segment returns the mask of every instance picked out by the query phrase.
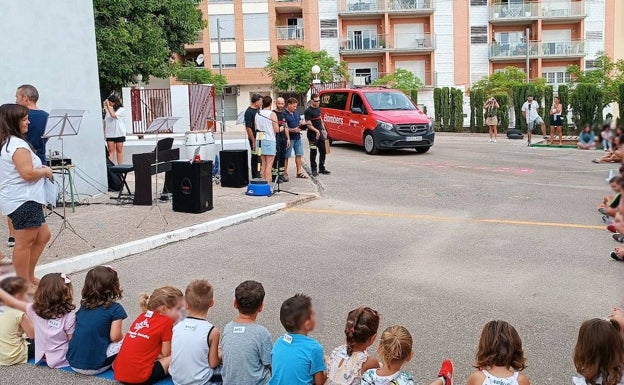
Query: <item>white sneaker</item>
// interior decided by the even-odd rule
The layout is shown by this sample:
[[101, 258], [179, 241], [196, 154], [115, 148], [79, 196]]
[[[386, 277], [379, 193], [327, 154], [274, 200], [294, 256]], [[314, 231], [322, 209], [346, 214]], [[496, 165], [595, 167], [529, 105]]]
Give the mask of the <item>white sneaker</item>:
[[491, 137], [488, 141], [490, 144], [492, 141]]
[[497, 143], [497, 140], [495, 139], [492, 141], [495, 143]]

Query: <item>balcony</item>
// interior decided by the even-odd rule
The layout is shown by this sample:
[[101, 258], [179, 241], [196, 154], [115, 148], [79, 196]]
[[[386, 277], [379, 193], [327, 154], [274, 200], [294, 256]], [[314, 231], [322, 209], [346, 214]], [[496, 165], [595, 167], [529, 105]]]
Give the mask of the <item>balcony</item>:
[[[359, 75], [355, 73], [355, 70], [350, 70], [350, 74], [351, 84], [354, 86], [362, 86], [371, 85], [374, 81], [387, 75], [392, 73], [379, 73], [375, 71], [371, 71], [371, 74], [367, 75]], [[437, 73], [434, 71], [425, 71], [421, 73], [414, 73], [416, 77], [420, 80], [424, 88], [436, 87], [437, 83]]]
[[433, 0], [341, 0], [340, 5], [339, 14], [344, 18], [357, 18], [365, 16], [379, 16], [385, 13], [399, 15], [421, 15], [430, 14], [435, 11]]
[[299, 26], [276, 26], [277, 44], [278, 48], [285, 48], [291, 46], [303, 46], [304, 32], [303, 27]]
[[[582, 39], [577, 41], [555, 42], [529, 42], [528, 49], [528, 54], [529, 58], [534, 59], [540, 58], [545, 59], [556, 59], [579, 58], [585, 56], [585, 43]], [[525, 60], [527, 55], [527, 46], [523, 43], [509, 44], [511, 43], [495, 43], [489, 45], [489, 57], [491, 61], [516, 61]]]
[[435, 49], [435, 40], [434, 35], [427, 33], [404, 33], [389, 35], [378, 34], [371, 31], [360, 31], [360, 33], [350, 32], [345, 40], [344, 38], [341, 43], [340, 53], [344, 56], [363, 56], [380, 54], [387, 51], [393, 53], [407, 53], [430, 52]]
[[545, 23], [554, 23], [576, 21], [586, 17], [584, 1], [550, 1], [548, 2], [531, 2], [504, 4], [496, 4], [489, 6], [489, 19], [492, 24], [526, 24], [533, 21], [541, 19]]
[[301, 13], [302, 9], [301, 0], [275, 0], [275, 9], [276, 13], [284, 14], [295, 13]]

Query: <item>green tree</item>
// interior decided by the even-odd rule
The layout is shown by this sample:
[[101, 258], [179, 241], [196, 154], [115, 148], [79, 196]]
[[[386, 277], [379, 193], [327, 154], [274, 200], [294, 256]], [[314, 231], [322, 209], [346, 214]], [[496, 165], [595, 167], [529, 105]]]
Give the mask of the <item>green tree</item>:
[[550, 128], [550, 113], [551, 107], [553, 103], [554, 97], [554, 90], [552, 85], [545, 86], [544, 95], [544, 105], [542, 117], [545, 123], [547, 128]]
[[434, 104], [434, 119], [437, 125], [436, 129], [442, 129], [442, 90], [443, 89], [435, 87], [433, 92]]
[[624, 83], [620, 83], [618, 87], [618, 102], [619, 108], [620, 114], [619, 112], [619, 117], [617, 120], [617, 125], [619, 126], [623, 120], [624, 116]]
[[450, 94], [451, 98], [451, 104], [450, 102], [451, 112], [451, 117], [450, 128], [457, 132], [463, 132], [463, 92], [459, 89], [455, 88], [451, 88]]
[[94, 0], [96, 44], [97, 47], [101, 95], [106, 95], [112, 91], [118, 91], [124, 86], [133, 82], [133, 77], [139, 73], [146, 81], [150, 76], [165, 77], [171, 75], [172, 71], [169, 59], [172, 53], [182, 53], [184, 45], [195, 41], [198, 32], [202, 30], [206, 24], [199, 9], [200, 0]]
[[495, 94], [494, 96], [500, 106], [497, 113], [497, 116], [499, 124], [499, 132], [506, 132], [509, 127], [509, 108], [510, 110], [509, 102], [509, 98], [508, 93], [501, 93], [499, 94]]
[[557, 93], [559, 98], [562, 105], [562, 116], [563, 132], [567, 135], [568, 123], [569, 125], [568, 118], [569, 94], [569, 87], [566, 85], [559, 85]]
[[572, 89], [576, 89], [576, 85], [581, 84], [594, 84], [602, 93], [601, 101], [603, 108], [610, 103], [618, 101], [619, 88], [619, 84], [624, 83], [624, 60], [622, 59], [614, 62], [610, 57], [605, 54], [601, 54], [596, 58], [594, 69], [582, 71], [578, 65], [571, 65], [566, 68], [571, 75], [572, 81], [571, 80]]
[[597, 85], [589, 83], [579, 83], [576, 86], [572, 94], [570, 104], [573, 111], [573, 116], [577, 127], [581, 127], [589, 123], [592, 127], [599, 126], [602, 122], [603, 99], [604, 95], [602, 90]]
[[223, 88], [228, 84], [226, 77], [222, 75], [213, 72], [208, 69], [201, 67], [197, 67], [181, 66], [179, 65], [175, 67], [174, 72], [177, 80], [186, 84], [210, 84], [214, 85], [216, 94], [221, 95]]
[[443, 87], [441, 96], [442, 104], [442, 127], [445, 131], [450, 129], [450, 91], [449, 87]]
[[265, 72], [272, 78], [272, 87], [280, 91], [294, 91], [298, 93], [305, 93], [310, 89], [310, 85], [313, 79], [313, 75], [310, 70], [314, 65], [318, 65], [321, 70], [318, 76], [322, 82], [332, 82], [338, 80], [348, 80], [348, 71], [346, 62], [339, 63], [325, 51], [315, 52], [299, 47], [293, 47], [288, 49], [286, 53], [277, 59], [269, 58], [265, 67]]
[[[471, 89], [482, 89], [486, 95], [490, 95], [506, 93], [511, 97], [514, 97], [511, 93], [512, 87], [521, 85], [526, 83], [526, 74], [521, 68], [510, 66], [502, 70], [492, 74], [488, 77], [474, 83]], [[545, 85], [545, 80], [541, 78], [532, 80], [531, 84], [534, 84], [537, 90], [543, 89]]]
[[414, 73], [408, 70], [401, 68], [397, 68], [393, 74], [390, 74], [376, 80], [371, 84], [376, 85], [383, 85], [403, 91], [406, 95], [410, 95], [413, 89], [417, 91], [421, 86], [422, 88], [422, 83], [420, 79], [416, 77]]
[[484, 89], [474, 88], [470, 90], [470, 107], [471, 111], [470, 116], [470, 132], [484, 132], [483, 106], [485, 99], [485, 94], [483, 90]]

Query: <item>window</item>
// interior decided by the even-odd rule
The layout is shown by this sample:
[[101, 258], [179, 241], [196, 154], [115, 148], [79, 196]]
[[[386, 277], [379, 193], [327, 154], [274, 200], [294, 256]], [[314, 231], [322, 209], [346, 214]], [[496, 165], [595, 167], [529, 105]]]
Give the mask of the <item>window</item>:
[[471, 43], [474, 44], [487, 44], [487, 26], [472, 26], [471, 29]]
[[356, 108], [360, 108], [363, 114], [366, 114], [367, 112], [365, 106], [361, 97], [360, 96], [360, 95], [354, 93], [352, 96], [351, 109]]
[[565, 84], [570, 82], [570, 73], [566, 71], [547, 71], [542, 73], [542, 78], [545, 78], [547, 84], [557, 85], [561, 84]]
[[321, 102], [320, 107], [336, 109], [340, 110], [344, 110], [347, 104], [348, 92], [334, 92], [334, 93], [323, 95]]
[[218, 41], [217, 30], [217, 19], [219, 19], [219, 23], [221, 27], [220, 34], [221, 40], [235, 40], [235, 19], [233, 14], [224, 14], [220, 15], [213, 15], [209, 16], [210, 37], [212, 41]]
[[320, 19], [320, 39], [333, 38], [338, 38], [338, 31], [337, 27], [338, 27], [337, 19]]
[[270, 56], [270, 52], [245, 52], [245, 68], [263, 68], [267, 65], [267, 60]]
[[602, 31], [587, 31], [586, 34], [586, 39], [591, 40], [601, 40], [603, 39], [603, 35]]
[[[221, 53], [221, 60], [223, 68], [236, 68], [236, 53]], [[219, 54], [211, 54], [211, 64], [213, 69], [219, 69]]]
[[486, 6], [488, 0], [471, 0], [470, 3], [471, 6]]
[[268, 14], [264, 13], [264, 14], [243, 14], [244, 36], [245, 40], [269, 40], [269, 19]]
[[597, 60], [586, 60], [585, 63], [585, 68], [588, 69], [593, 69], [598, 67], [599, 63], [599, 61]]

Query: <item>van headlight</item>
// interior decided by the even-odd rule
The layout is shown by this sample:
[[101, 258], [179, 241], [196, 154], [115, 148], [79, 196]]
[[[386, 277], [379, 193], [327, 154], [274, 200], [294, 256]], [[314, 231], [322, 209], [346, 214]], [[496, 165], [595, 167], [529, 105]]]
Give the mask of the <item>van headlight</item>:
[[428, 131], [430, 132], [434, 131], [434, 124], [432, 120], [430, 120], [428, 126]]
[[394, 127], [393, 124], [379, 120], [377, 120], [377, 127], [381, 128], [385, 130], [389, 131], [393, 130]]

